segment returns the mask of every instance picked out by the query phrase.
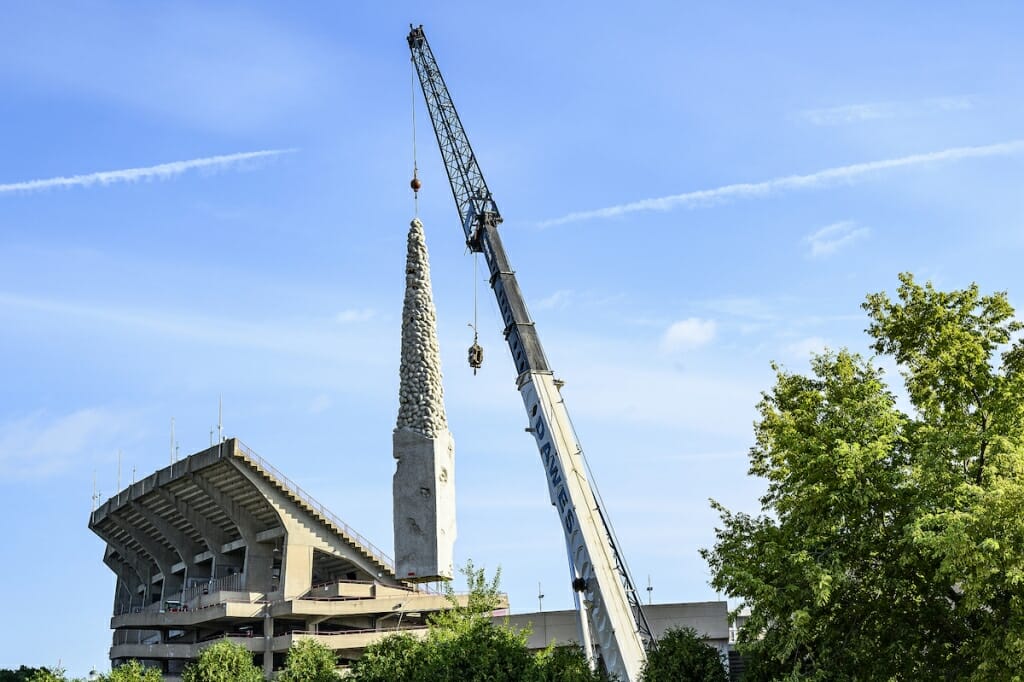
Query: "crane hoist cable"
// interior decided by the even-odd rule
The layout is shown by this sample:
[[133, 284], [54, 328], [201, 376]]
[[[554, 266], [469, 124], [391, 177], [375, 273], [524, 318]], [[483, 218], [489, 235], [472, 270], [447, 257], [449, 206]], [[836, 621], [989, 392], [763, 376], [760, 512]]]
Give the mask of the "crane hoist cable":
[[473, 370], [474, 376], [482, 365], [483, 359], [483, 349], [478, 342], [478, 281], [479, 277], [478, 272], [478, 254], [474, 251], [473, 256], [473, 322], [470, 326], [473, 328], [474, 334], [473, 344], [468, 348], [468, 361]]
[[413, 176], [410, 185], [414, 193], [414, 216], [418, 218], [418, 192], [422, 185], [421, 181], [418, 178], [417, 155], [416, 130], [416, 93], [415, 89], [416, 83], [416, 75], [415, 62], [411, 58], [410, 63], [411, 108], [412, 132]]
[[[410, 185], [414, 193], [414, 213], [418, 218], [418, 191], [423, 186], [418, 177], [416, 128], [416, 83], [417, 77], [415, 59], [411, 57], [410, 66], [411, 110], [412, 136], [413, 175]], [[474, 252], [473, 277], [473, 322], [469, 325], [474, 331], [473, 343], [468, 350], [468, 362], [475, 376], [483, 361], [483, 348], [479, 345], [478, 330], [478, 254]]]

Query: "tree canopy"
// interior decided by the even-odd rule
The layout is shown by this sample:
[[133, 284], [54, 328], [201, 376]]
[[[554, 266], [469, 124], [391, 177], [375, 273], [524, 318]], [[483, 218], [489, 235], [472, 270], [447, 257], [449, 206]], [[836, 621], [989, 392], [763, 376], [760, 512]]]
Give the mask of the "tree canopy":
[[0, 682], [27, 682], [40, 670], [22, 665], [17, 670], [9, 669], [0, 669]]
[[1024, 678], [1024, 343], [1013, 338], [1020, 327], [1004, 292], [982, 296], [977, 286], [945, 293], [902, 274], [895, 302], [884, 293], [869, 294], [864, 304], [874, 351], [899, 363], [910, 411], [905, 414], [875, 363], [847, 350], [823, 353], [812, 360], [810, 377], [776, 368], [776, 385], [762, 396], [749, 472], [768, 481], [759, 516], [733, 513], [713, 501], [722, 518], [714, 547], [701, 552], [711, 567], [714, 587], [742, 600], [751, 613], [740, 633], [740, 646], [751, 658], [751, 679], [834, 680], [896, 679], [1019, 680]]
[[469, 562], [461, 571], [466, 577], [469, 589], [468, 604], [462, 605], [449, 587], [447, 595], [451, 608], [431, 616], [425, 638], [418, 639], [407, 633], [397, 633], [367, 647], [361, 659], [352, 666], [350, 679], [354, 682], [389, 682], [400, 679], [409, 682], [461, 682], [465, 680], [489, 680], [495, 682], [544, 682], [557, 680], [571, 682], [601, 682], [604, 677], [590, 670], [581, 648], [575, 647], [550, 647], [536, 656], [526, 647], [530, 631], [513, 629], [508, 623], [494, 625], [491, 615], [500, 603], [499, 581], [500, 571], [489, 581], [484, 572]]
[[146, 668], [138, 660], [131, 660], [113, 669], [109, 674], [100, 677], [101, 682], [161, 682], [163, 678], [159, 668]]
[[17, 670], [11, 669], [0, 669], [0, 682], [28, 682], [42, 669], [21, 665]]
[[315, 640], [305, 639], [292, 644], [286, 656], [284, 669], [276, 679], [282, 682], [331, 682], [339, 679], [336, 670], [336, 658], [332, 650], [325, 645]]
[[[159, 682], [163, 679], [160, 670], [155, 668], [147, 668], [136, 660], [130, 660], [108, 673], [97, 675], [95, 671], [90, 672], [88, 679], [103, 682]], [[0, 682], [86, 682], [81, 678], [75, 678], [69, 681], [63, 668], [59, 666], [53, 669], [43, 668], [38, 669], [21, 666], [18, 671], [12, 671], [0, 670]]]
[[658, 640], [657, 646], [649, 650], [642, 674], [642, 682], [728, 682], [728, 676], [719, 652], [705, 642], [693, 628], [683, 627], [669, 628]]
[[185, 668], [182, 675], [182, 682], [263, 682], [264, 678], [261, 670], [254, 665], [252, 653], [243, 646], [224, 639], [219, 641], [203, 650], [196, 661]]

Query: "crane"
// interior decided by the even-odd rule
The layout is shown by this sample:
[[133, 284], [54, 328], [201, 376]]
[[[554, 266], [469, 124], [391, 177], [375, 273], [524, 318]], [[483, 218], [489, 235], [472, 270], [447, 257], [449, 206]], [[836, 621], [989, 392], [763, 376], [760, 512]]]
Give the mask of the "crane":
[[538, 447], [552, 505], [556, 508], [565, 538], [582, 644], [591, 661], [624, 680], [637, 681], [653, 639], [640, 599], [596, 490], [589, 477], [585, 460], [560, 391], [561, 383], [554, 378], [497, 229], [503, 220], [483, 175], [421, 25], [417, 29], [412, 26], [407, 39], [469, 250], [483, 254], [504, 326], [504, 333], [517, 373], [517, 386], [527, 411], [529, 427]]

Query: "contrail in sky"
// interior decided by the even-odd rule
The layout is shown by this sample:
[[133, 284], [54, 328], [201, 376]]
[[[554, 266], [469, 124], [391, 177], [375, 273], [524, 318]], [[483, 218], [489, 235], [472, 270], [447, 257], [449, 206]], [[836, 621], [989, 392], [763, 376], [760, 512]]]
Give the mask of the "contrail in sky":
[[60, 187], [107, 185], [116, 183], [158, 179], [167, 179], [195, 169], [215, 169], [228, 167], [247, 161], [295, 152], [297, 149], [276, 149], [239, 153], [166, 163], [153, 166], [91, 173], [89, 174], [33, 180], [6, 184], [0, 184], [0, 193], [40, 191]]
[[787, 190], [806, 189], [852, 181], [857, 178], [882, 170], [964, 159], [1011, 155], [1024, 152], [1024, 139], [983, 146], [960, 147], [891, 159], [861, 163], [826, 169], [806, 175], [790, 175], [755, 183], [743, 183], [655, 198], [650, 198], [603, 208], [571, 213], [562, 217], [538, 222], [539, 227], [549, 227], [593, 219], [609, 218], [642, 211], [666, 211], [676, 208], [688, 208], [710, 205], [736, 199], [763, 197]]

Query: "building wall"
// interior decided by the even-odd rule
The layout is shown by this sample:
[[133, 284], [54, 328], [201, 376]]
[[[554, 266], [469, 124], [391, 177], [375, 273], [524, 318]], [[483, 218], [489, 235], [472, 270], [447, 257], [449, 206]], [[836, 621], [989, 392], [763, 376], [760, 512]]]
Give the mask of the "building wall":
[[[726, 601], [656, 604], [643, 607], [655, 638], [659, 637], [668, 629], [674, 627], [692, 627], [712, 645], [725, 652], [729, 641], [728, 610]], [[512, 626], [520, 628], [529, 626], [533, 629], [527, 644], [532, 649], [541, 649], [553, 642], [560, 644], [578, 643], [580, 639], [575, 610], [558, 610], [511, 615], [507, 617]], [[498, 623], [505, 618], [497, 618]]]

